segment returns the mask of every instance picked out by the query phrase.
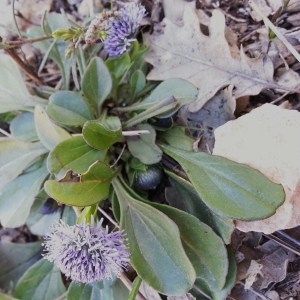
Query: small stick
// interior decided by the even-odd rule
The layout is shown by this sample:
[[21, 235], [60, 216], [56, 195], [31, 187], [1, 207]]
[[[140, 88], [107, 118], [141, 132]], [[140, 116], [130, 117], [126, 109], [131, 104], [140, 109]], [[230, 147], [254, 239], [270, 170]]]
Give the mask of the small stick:
[[29, 39], [23, 39], [15, 41], [6, 41], [2, 44], [4, 44], [4, 49], [9, 49], [19, 47], [25, 44], [31, 44], [42, 41], [54, 38], [51, 36], [41, 36], [41, 37]]
[[275, 104], [281, 100], [289, 94], [289, 92], [287, 92], [285, 93], [269, 103], [274, 104]]
[[115, 161], [110, 167], [113, 168], [118, 162], [121, 158], [125, 150], [126, 146], [126, 144], [124, 144], [120, 154], [119, 155]]
[[7, 137], [9, 137], [10, 139], [11, 135], [9, 133], [4, 130], [0, 128], [0, 133], [1, 133]]
[[98, 207], [98, 209], [101, 213], [103, 215], [116, 227], [119, 228], [119, 225], [105, 212], [102, 208]]
[[37, 83], [42, 85], [43, 83], [43, 81], [33, 72], [29, 66], [25, 64], [23, 60], [16, 54], [15, 50], [11, 49], [5, 49], [4, 51], [9, 55], [30, 78]]
[[144, 134], [148, 134], [151, 132], [148, 130], [134, 130], [132, 131], [122, 131], [122, 135], [125, 136], [138, 136]]

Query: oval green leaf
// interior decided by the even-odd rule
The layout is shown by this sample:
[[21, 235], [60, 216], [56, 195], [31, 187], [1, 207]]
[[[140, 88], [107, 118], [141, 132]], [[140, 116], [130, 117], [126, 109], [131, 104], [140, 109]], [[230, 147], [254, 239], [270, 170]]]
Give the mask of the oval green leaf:
[[219, 236], [221, 236], [226, 244], [230, 244], [231, 240], [231, 235], [235, 227], [233, 222], [231, 219], [217, 215], [210, 209], [209, 209], [201, 199], [191, 183], [176, 175], [175, 174], [165, 170], [169, 177], [172, 186], [167, 188], [165, 192], [166, 198], [170, 205], [177, 208], [187, 212], [195, 216], [202, 222], [206, 224], [212, 228]]
[[228, 264], [227, 251], [221, 238], [208, 226], [200, 221], [195, 217], [187, 213], [171, 207], [170, 206], [151, 203], [152, 207], [153, 206], [165, 214], [177, 224], [180, 232], [180, 237], [184, 248], [195, 269], [197, 278], [200, 278], [206, 282], [209, 286], [216, 287], [220, 289], [224, 286], [228, 269]]
[[[37, 235], [42, 236], [48, 233], [51, 225], [57, 222], [61, 219], [62, 210], [64, 210], [64, 208], [58, 205], [57, 202], [49, 198], [44, 189], [37, 195], [32, 208], [31, 206], [30, 214], [26, 221], [26, 224], [29, 228], [31, 233]], [[74, 211], [73, 212], [75, 215]], [[69, 224], [71, 223], [66, 223]]]
[[233, 252], [230, 248], [228, 251], [228, 260], [229, 262], [228, 273], [227, 273], [225, 285], [220, 289], [216, 286], [209, 286], [203, 279], [199, 278], [196, 279], [193, 289], [191, 291], [194, 296], [200, 299], [202, 299], [203, 294], [207, 295], [212, 298], [210, 299], [217, 300], [221, 300], [226, 299], [227, 296], [230, 292], [233, 287], [236, 283], [237, 269], [236, 260]]
[[0, 54], [0, 70], [1, 68], [0, 77], [0, 113], [22, 110], [32, 110], [36, 103], [32, 98], [28, 91], [23, 77], [17, 64], [10, 56], [3, 53]]
[[2, 290], [9, 291], [14, 288], [15, 284], [25, 271], [38, 260], [41, 258], [41, 242], [37, 242], [21, 244], [13, 243], [8, 243], [0, 242], [0, 285]]
[[157, 163], [161, 160], [162, 154], [161, 150], [155, 143], [156, 133], [152, 126], [145, 124], [141, 124], [137, 126], [137, 130], [148, 130], [149, 133], [136, 136], [130, 136], [126, 137], [128, 148], [130, 152], [134, 157], [139, 159], [143, 163], [149, 165]]
[[222, 216], [244, 220], [257, 220], [266, 218], [275, 213], [277, 208], [284, 202], [285, 194], [282, 186], [272, 182], [260, 172], [248, 166], [231, 161], [222, 157], [215, 156], [204, 153], [189, 152], [168, 146], [163, 146], [164, 151], [174, 159], [182, 166], [197, 192], [206, 205], [216, 213]]
[[172, 295], [181, 295], [186, 293], [191, 287], [195, 280], [195, 271], [184, 250], [180, 240], [179, 230], [175, 223], [164, 214], [149, 205], [134, 198], [129, 193], [123, 186], [119, 180], [113, 179], [113, 186], [120, 204], [121, 214], [121, 220], [120, 222], [121, 228], [125, 230], [128, 239], [131, 256], [131, 262], [140, 277], [156, 290], [165, 294]]
[[36, 128], [38, 136], [43, 145], [49, 150], [51, 151], [55, 146], [64, 140], [71, 137], [69, 133], [62, 128], [53, 123], [48, 116], [46, 111], [42, 107], [37, 105], [35, 108], [34, 115]]
[[102, 121], [97, 120], [93, 121], [89, 121], [84, 124], [83, 131], [83, 137], [88, 145], [96, 149], [101, 150], [108, 149], [112, 145], [117, 142], [121, 142], [125, 139], [122, 134], [120, 118], [116, 117], [109, 117]]
[[112, 88], [112, 79], [109, 71], [103, 60], [99, 57], [94, 57], [90, 62], [83, 76], [82, 81], [82, 90], [85, 97], [88, 103], [91, 107], [93, 109], [97, 112], [99, 112], [103, 103], [109, 94]]
[[10, 125], [10, 130], [12, 137], [19, 140], [31, 142], [33, 141], [37, 141], [38, 139], [37, 133], [35, 127], [34, 118], [34, 114], [31, 112], [25, 112], [15, 117], [12, 121]]
[[8, 138], [0, 138], [0, 191], [9, 182], [16, 178], [20, 174], [35, 160], [41, 155], [47, 153], [48, 151], [42, 144], [38, 142], [34, 143], [25, 142]]
[[15, 296], [19, 297], [23, 300], [52, 300], [57, 298], [63, 294], [66, 290], [59, 269], [47, 260], [42, 259], [37, 262], [27, 270], [24, 274], [20, 279], [16, 287], [15, 292]]
[[176, 148], [178, 148], [187, 151], [192, 151], [195, 140], [189, 136], [185, 133], [186, 127], [181, 126], [177, 126], [160, 133], [160, 137], [170, 145]]
[[118, 278], [114, 280], [106, 280], [90, 284], [80, 284], [72, 282], [69, 287], [68, 291], [67, 300], [98, 300], [102, 299], [109, 300], [128, 300], [128, 289], [124, 285]]
[[100, 162], [98, 162], [91, 166], [88, 172], [81, 177], [81, 181], [79, 182], [69, 181], [71, 182], [58, 182], [54, 180], [49, 180], [45, 182], [44, 186], [45, 190], [49, 196], [55, 199], [60, 202], [70, 205], [82, 207], [89, 206], [104, 200], [108, 197], [110, 188], [110, 182], [114, 174], [111, 168], [107, 165]]
[[6, 227], [15, 228], [24, 225], [29, 214], [34, 201], [36, 196], [39, 192], [42, 184], [48, 174], [47, 167], [44, 165], [39, 168], [30, 172], [27, 172], [21, 175], [9, 183], [4, 187], [0, 196], [0, 220], [2, 225]]
[[122, 78], [128, 71], [132, 64], [130, 57], [131, 56], [127, 53], [124, 53], [122, 56], [118, 57], [108, 58], [105, 62], [111, 74], [113, 74], [116, 78], [118, 80]]
[[80, 94], [76, 92], [68, 91], [58, 91], [51, 95], [49, 99], [49, 103], [46, 110], [50, 118], [56, 122], [62, 125], [71, 126], [81, 126], [87, 121], [93, 119], [93, 117], [89, 110], [88, 106]]
[[56, 146], [49, 154], [47, 161], [47, 165], [49, 172], [55, 174], [56, 178], [60, 180], [64, 177], [69, 170], [71, 170], [76, 173], [81, 174], [85, 173], [91, 165], [97, 161], [104, 161], [106, 154], [106, 150], [99, 151], [92, 148], [88, 145], [86, 143], [82, 136], [75, 136], [63, 141]]

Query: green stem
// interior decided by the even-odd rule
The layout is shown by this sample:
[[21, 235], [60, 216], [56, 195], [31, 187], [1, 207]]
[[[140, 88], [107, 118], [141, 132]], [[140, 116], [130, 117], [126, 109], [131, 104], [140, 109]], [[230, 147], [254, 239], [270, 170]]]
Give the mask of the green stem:
[[142, 279], [138, 276], [137, 276], [132, 286], [131, 292], [130, 292], [128, 300], [135, 300], [137, 295], [139, 291], [140, 286], [142, 282]]
[[175, 102], [174, 97], [171, 96], [163, 99], [160, 101], [156, 103], [142, 103], [129, 106], [125, 107], [117, 107], [116, 110], [120, 112], [130, 112], [140, 110], [144, 110], [151, 111], [156, 110], [161, 107], [163, 106]]
[[153, 108], [149, 108], [149, 110], [147, 110], [135, 116], [124, 123], [124, 128], [128, 128], [138, 124], [144, 121], [153, 117], [167, 112], [175, 108], [178, 104], [178, 102], [176, 101], [174, 102], [169, 104], [159, 108], [160, 109], [153, 110]]

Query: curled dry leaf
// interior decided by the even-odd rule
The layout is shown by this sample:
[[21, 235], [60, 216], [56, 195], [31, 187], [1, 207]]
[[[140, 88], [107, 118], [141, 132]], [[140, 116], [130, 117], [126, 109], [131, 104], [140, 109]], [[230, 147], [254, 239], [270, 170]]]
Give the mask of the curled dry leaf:
[[257, 279], [258, 274], [259, 275], [261, 276], [263, 275], [261, 271], [263, 265], [258, 263], [257, 261], [253, 260], [251, 260], [251, 263], [247, 272], [246, 277], [247, 275], [245, 282], [245, 289], [249, 289]]
[[283, 185], [286, 195], [285, 201], [283, 205], [279, 207], [274, 215], [264, 220], [250, 222], [236, 221], [236, 227], [242, 231], [256, 231], [268, 234], [275, 231], [295, 227], [300, 224], [300, 141], [298, 137], [300, 129], [300, 113], [297, 111], [287, 110], [270, 104], [266, 104], [233, 121], [230, 121], [215, 130], [215, 146], [213, 154], [222, 156], [240, 163], [244, 163], [260, 171], [267, 176], [270, 180]]
[[261, 89], [270, 88], [279, 89], [285, 91], [292, 91], [289, 87], [281, 86], [273, 80], [273, 64], [267, 57], [263, 59], [259, 58], [254, 59], [247, 56], [242, 49], [237, 53], [232, 53], [232, 45], [230, 46], [225, 35], [225, 18], [222, 12], [218, 10], [213, 11], [209, 26], [209, 36], [207, 36], [200, 31], [199, 20], [194, 8], [187, 4], [184, 6], [183, 19], [183, 25], [179, 26], [166, 17], [164, 20], [165, 25], [163, 34], [156, 33], [152, 35], [146, 34], [146, 42], [149, 46], [149, 50], [146, 56], [146, 60], [154, 66], [148, 75], [148, 80], [165, 80], [169, 78], [181, 78], [189, 81], [199, 88], [198, 99], [193, 103], [189, 105], [190, 110], [194, 112], [199, 110], [218, 90], [231, 84], [235, 87], [234, 95], [236, 98], [247, 95], [254, 95], [260, 93]]
[[198, 145], [197, 150], [210, 153], [213, 148], [214, 142], [214, 130], [218, 127], [226, 123], [227, 121], [235, 119], [234, 114], [236, 107], [236, 99], [232, 96], [233, 90], [233, 86], [231, 85], [227, 88], [221, 90], [214, 96], [197, 112], [193, 113], [185, 106], [179, 111], [179, 117], [182, 123], [184, 123], [188, 128], [192, 128], [191, 133], [198, 139]]

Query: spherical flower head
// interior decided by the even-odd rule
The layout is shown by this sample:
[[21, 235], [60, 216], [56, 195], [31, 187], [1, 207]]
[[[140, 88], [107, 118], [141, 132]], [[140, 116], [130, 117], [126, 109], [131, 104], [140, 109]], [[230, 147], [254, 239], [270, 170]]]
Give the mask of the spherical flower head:
[[119, 276], [121, 272], [129, 266], [130, 255], [127, 249], [125, 235], [123, 231], [108, 232], [108, 228], [102, 228], [102, 218], [97, 226], [89, 224], [79, 224], [72, 226], [65, 224], [62, 220], [52, 226], [51, 232], [45, 236], [44, 249], [44, 258], [55, 264], [67, 277], [76, 282], [85, 283], [90, 283], [107, 279], [111, 279], [116, 276]]
[[112, 57], [117, 57], [130, 50], [131, 44], [135, 39], [138, 29], [141, 24], [142, 20], [146, 14], [146, 9], [140, 4], [130, 3], [121, 9], [120, 17], [110, 22], [110, 28], [108, 32], [108, 38], [104, 42], [104, 48], [108, 55]]

